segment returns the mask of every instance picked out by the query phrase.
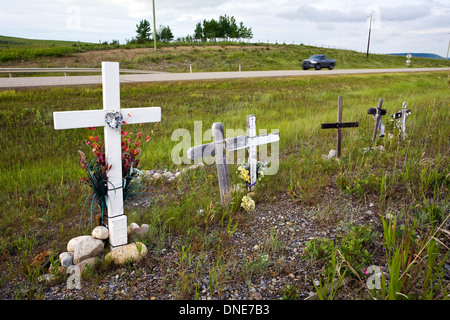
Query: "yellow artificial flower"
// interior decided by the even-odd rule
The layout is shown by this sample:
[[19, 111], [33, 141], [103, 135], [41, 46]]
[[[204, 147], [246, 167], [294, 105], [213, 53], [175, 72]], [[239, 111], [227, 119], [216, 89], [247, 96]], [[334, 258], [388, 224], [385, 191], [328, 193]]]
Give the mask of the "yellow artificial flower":
[[255, 208], [255, 203], [253, 199], [249, 196], [247, 195], [242, 198], [241, 207], [242, 207], [248, 212], [252, 212]]

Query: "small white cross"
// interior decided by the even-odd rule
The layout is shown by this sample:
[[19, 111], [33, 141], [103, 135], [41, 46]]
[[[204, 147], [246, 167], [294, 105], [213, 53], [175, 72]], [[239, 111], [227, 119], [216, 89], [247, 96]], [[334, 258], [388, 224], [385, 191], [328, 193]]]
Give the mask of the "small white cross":
[[53, 112], [54, 122], [54, 128], [58, 130], [62, 129], [96, 127], [104, 127], [106, 163], [111, 166], [107, 173], [108, 181], [108, 186], [114, 186], [113, 190], [108, 190], [107, 205], [109, 235], [109, 239], [111, 250], [120, 246], [127, 244], [127, 220], [123, 210], [123, 195], [121, 137], [121, 122], [117, 123], [115, 128], [107, 124], [105, 118], [114, 114], [121, 114], [125, 125], [129, 124], [155, 122], [161, 122], [161, 111], [160, 107], [154, 107], [126, 109], [120, 109], [120, 86], [119, 63], [115, 62], [102, 62], [103, 107], [103, 110], [70, 111], [58, 112]]
[[398, 112], [394, 114], [391, 114], [391, 117], [393, 117], [397, 127], [400, 129], [400, 136], [401, 140], [405, 140], [406, 134], [405, 132], [406, 128], [406, 119], [410, 114], [411, 116], [411, 110], [406, 110], [406, 106], [407, 106], [406, 102], [403, 102], [402, 109]]

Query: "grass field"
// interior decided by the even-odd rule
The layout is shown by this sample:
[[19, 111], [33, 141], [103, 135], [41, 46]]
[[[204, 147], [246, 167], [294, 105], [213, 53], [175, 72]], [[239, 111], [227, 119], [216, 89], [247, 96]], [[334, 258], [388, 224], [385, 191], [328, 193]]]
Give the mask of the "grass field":
[[[150, 141], [142, 146], [140, 170], [158, 169], [181, 170], [189, 165], [173, 165], [170, 152], [180, 142], [170, 139], [175, 129], [188, 129], [193, 139], [194, 121], [201, 121], [203, 133], [215, 122], [222, 122], [225, 128], [245, 130], [245, 116], [256, 114], [257, 129], [280, 130], [279, 171], [256, 185], [253, 197], [258, 208], [268, 204], [277, 206], [282, 199], [288, 199], [290, 207], [305, 207], [319, 225], [343, 224], [351, 227], [346, 209], [337, 218], [329, 219], [334, 204], [328, 200], [327, 190], [332, 190], [351, 207], [372, 203], [376, 216], [366, 226], [380, 235], [376, 240], [354, 229], [343, 228], [334, 243], [317, 238], [304, 243], [304, 257], [323, 270], [315, 274], [326, 283], [338, 276], [332, 272], [340, 253], [352, 268], [346, 273], [358, 283], [355, 298], [402, 299], [448, 299], [448, 283], [449, 244], [450, 130], [449, 122], [450, 80], [448, 72], [431, 73], [253, 79], [121, 85], [122, 108], [161, 106], [162, 123], [129, 126], [128, 131], [150, 136]], [[2, 293], [4, 298], [41, 299], [45, 285], [36, 280], [40, 272], [27, 266], [31, 257], [48, 248], [62, 253], [69, 238], [89, 232], [89, 210], [82, 210], [90, 189], [79, 181], [84, 174], [78, 162], [78, 150], [89, 152], [85, 142], [90, 132], [84, 129], [54, 131], [52, 111], [102, 109], [102, 86], [79, 87], [8, 90], [0, 91], [1, 191], [0, 244]], [[246, 277], [265, 277], [268, 271], [253, 261], [239, 261], [225, 240], [233, 237], [234, 232], [246, 229], [254, 217], [239, 206], [243, 193], [235, 192], [231, 206], [221, 208], [215, 169], [207, 165], [204, 170], [191, 171], [173, 184], [143, 180], [144, 185], [159, 192], [147, 194], [153, 205], [128, 209], [129, 222], [148, 223], [152, 232], [143, 241], [153, 256], [162, 257], [161, 248], [173, 248], [174, 238], [178, 239], [179, 260], [176, 265], [177, 278], [166, 287], [177, 297], [198, 298], [197, 278], [206, 270], [212, 278], [214, 267], [226, 268], [240, 263], [244, 266], [210, 282], [211, 295], [228, 281], [245, 282]], [[381, 97], [388, 115], [400, 110], [404, 100], [413, 113], [407, 120], [407, 139], [401, 142], [394, 124], [385, 117], [386, 137], [375, 141], [385, 149], [362, 152], [370, 143], [374, 122], [366, 109], [376, 106]], [[359, 128], [343, 130], [343, 155], [339, 161], [323, 159], [322, 155], [335, 148], [335, 130], [320, 130], [320, 123], [336, 121], [337, 99], [340, 94], [344, 97], [343, 121], [359, 121]], [[374, 264], [376, 255], [390, 277], [387, 285], [375, 292], [366, 288], [359, 267]], [[275, 48], [249, 48], [238, 53], [222, 47], [223, 55], [271, 54], [285, 47]], [[84, 280], [93, 284], [111, 270], [112, 266], [103, 266]], [[296, 299], [296, 287], [289, 285], [279, 294], [286, 299]], [[318, 298], [334, 298], [331, 294], [317, 287]], [[211, 266], [200, 264], [205, 254], [212, 256]], [[231, 164], [232, 182], [237, 183], [236, 166]], [[199, 217], [198, 208], [205, 208], [207, 218]], [[278, 243], [276, 253], [283, 252], [283, 245]], [[281, 260], [277, 266], [284, 267], [288, 263]]]

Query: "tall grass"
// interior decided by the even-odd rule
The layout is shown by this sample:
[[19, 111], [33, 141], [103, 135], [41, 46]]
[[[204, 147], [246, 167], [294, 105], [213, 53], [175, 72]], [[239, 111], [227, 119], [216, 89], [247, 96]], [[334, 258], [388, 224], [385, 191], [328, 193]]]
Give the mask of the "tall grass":
[[[322, 194], [327, 187], [339, 188], [357, 202], [373, 202], [381, 213], [398, 212], [398, 221], [417, 221], [416, 225], [406, 226], [417, 233], [434, 235], [436, 243], [429, 242], [422, 252], [439, 253], [435, 260], [426, 260], [428, 265], [441, 264], [443, 247], [438, 245], [442, 236], [433, 233], [439, 225], [444, 231], [449, 208], [448, 199], [450, 158], [448, 102], [450, 98], [448, 83], [441, 80], [447, 73], [437, 73], [311, 77], [307, 78], [254, 79], [121, 85], [121, 106], [125, 108], [159, 106], [163, 109], [161, 123], [128, 126], [129, 131], [142, 131], [144, 136], [151, 135], [150, 141], [142, 147], [140, 168], [182, 170], [189, 165], [174, 165], [171, 160], [171, 150], [181, 141], [171, 141], [171, 134], [175, 129], [184, 128], [190, 132], [192, 146], [194, 142], [194, 121], [202, 121], [202, 134], [215, 122], [222, 122], [225, 128], [245, 130], [245, 115], [256, 114], [257, 129], [278, 129], [280, 133], [280, 166], [277, 174], [265, 177], [264, 182], [255, 189], [255, 199], [259, 202], [277, 201], [281, 194], [308, 207], [323, 204]], [[0, 92], [0, 137], [2, 151], [0, 158], [1, 211], [0, 226], [4, 231], [0, 237], [0, 253], [17, 254], [17, 249], [11, 243], [32, 231], [39, 235], [33, 242], [33, 249], [49, 242], [61, 247], [72, 236], [80, 233], [80, 215], [85, 197], [90, 192], [79, 180], [84, 174], [78, 163], [78, 150], [86, 151], [87, 129], [53, 130], [52, 111], [102, 109], [101, 86], [84, 87], [6, 90]], [[220, 286], [220, 276], [228, 259], [222, 233], [214, 233], [219, 229], [231, 234], [243, 219], [239, 206], [239, 195], [235, 195], [231, 208], [221, 208], [217, 204], [220, 200], [214, 166], [206, 166], [196, 171], [188, 171], [174, 186], [161, 182], [146, 182], [150, 187], [147, 195], [154, 205], [142, 208], [127, 208], [127, 214], [138, 223], [149, 223], [152, 236], [145, 241], [152, 248], [163, 248], [173, 236], [179, 238], [179, 262], [186, 272], [179, 286], [190, 292], [192, 277], [211, 266], [211, 288]], [[379, 98], [383, 98], [388, 115], [401, 109], [404, 100], [413, 113], [407, 120], [406, 141], [400, 141], [396, 127], [385, 117], [386, 137], [377, 139], [375, 146], [384, 145], [384, 151], [362, 152], [370, 143], [374, 122], [367, 109], [376, 105]], [[343, 121], [359, 121], [359, 128], [344, 129], [342, 141], [343, 154], [339, 161], [322, 159], [330, 149], [335, 149], [336, 131], [320, 129], [320, 123], [336, 121], [337, 98], [343, 96]], [[400, 281], [389, 296], [387, 287], [382, 296], [394, 299], [395, 292], [410, 294], [404, 288], [406, 265], [395, 265], [408, 247], [395, 240], [388, 257], [391, 279], [398, 277]], [[421, 263], [421, 269], [414, 269], [423, 276], [421, 298], [442, 297], [442, 289], [434, 285], [440, 278]], [[203, 261], [200, 252], [206, 247], [215, 249], [216, 260]], [[243, 272], [254, 272], [253, 267], [259, 258], [255, 257]], [[402, 264], [410, 258], [402, 256]]]
[[75, 52], [80, 51], [76, 48], [72, 47], [56, 47], [54, 48], [40, 48], [20, 49], [16, 49], [0, 50], [0, 63], [3, 63], [12, 61], [29, 60], [33, 60], [44, 57], [49, 58], [62, 57]]

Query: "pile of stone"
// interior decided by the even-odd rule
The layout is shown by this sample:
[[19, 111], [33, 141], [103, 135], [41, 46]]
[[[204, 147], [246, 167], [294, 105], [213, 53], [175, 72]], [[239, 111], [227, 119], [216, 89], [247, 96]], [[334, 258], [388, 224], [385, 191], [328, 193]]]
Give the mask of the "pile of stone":
[[172, 172], [167, 170], [168, 169], [160, 170], [153, 169], [151, 170], [142, 170], [142, 172], [145, 178], [149, 179], [151, 181], [159, 181], [163, 179], [166, 179], [166, 181], [171, 182], [181, 177], [182, 174], [189, 170], [195, 170], [204, 166], [203, 162], [198, 164], [195, 164], [190, 166], [186, 168], [181, 169], [181, 171], [176, 170], [173, 174]]
[[[84, 235], [73, 238], [67, 243], [67, 251], [59, 254], [59, 271], [63, 273], [71, 266], [78, 268], [81, 273], [89, 266], [93, 267], [96, 262], [100, 261], [108, 244], [109, 232], [107, 228], [103, 226], [98, 226], [93, 229], [91, 235]], [[136, 262], [140, 260], [146, 255], [148, 251], [145, 245], [141, 242], [135, 242], [120, 247], [110, 251], [104, 257], [105, 261], [110, 261], [117, 265], [122, 265], [129, 262]], [[148, 230], [148, 225], [143, 224], [140, 228], [137, 224], [133, 223], [128, 228], [128, 233], [134, 235], [143, 236]], [[49, 281], [55, 279], [54, 272], [41, 276], [39, 280], [45, 280]]]

